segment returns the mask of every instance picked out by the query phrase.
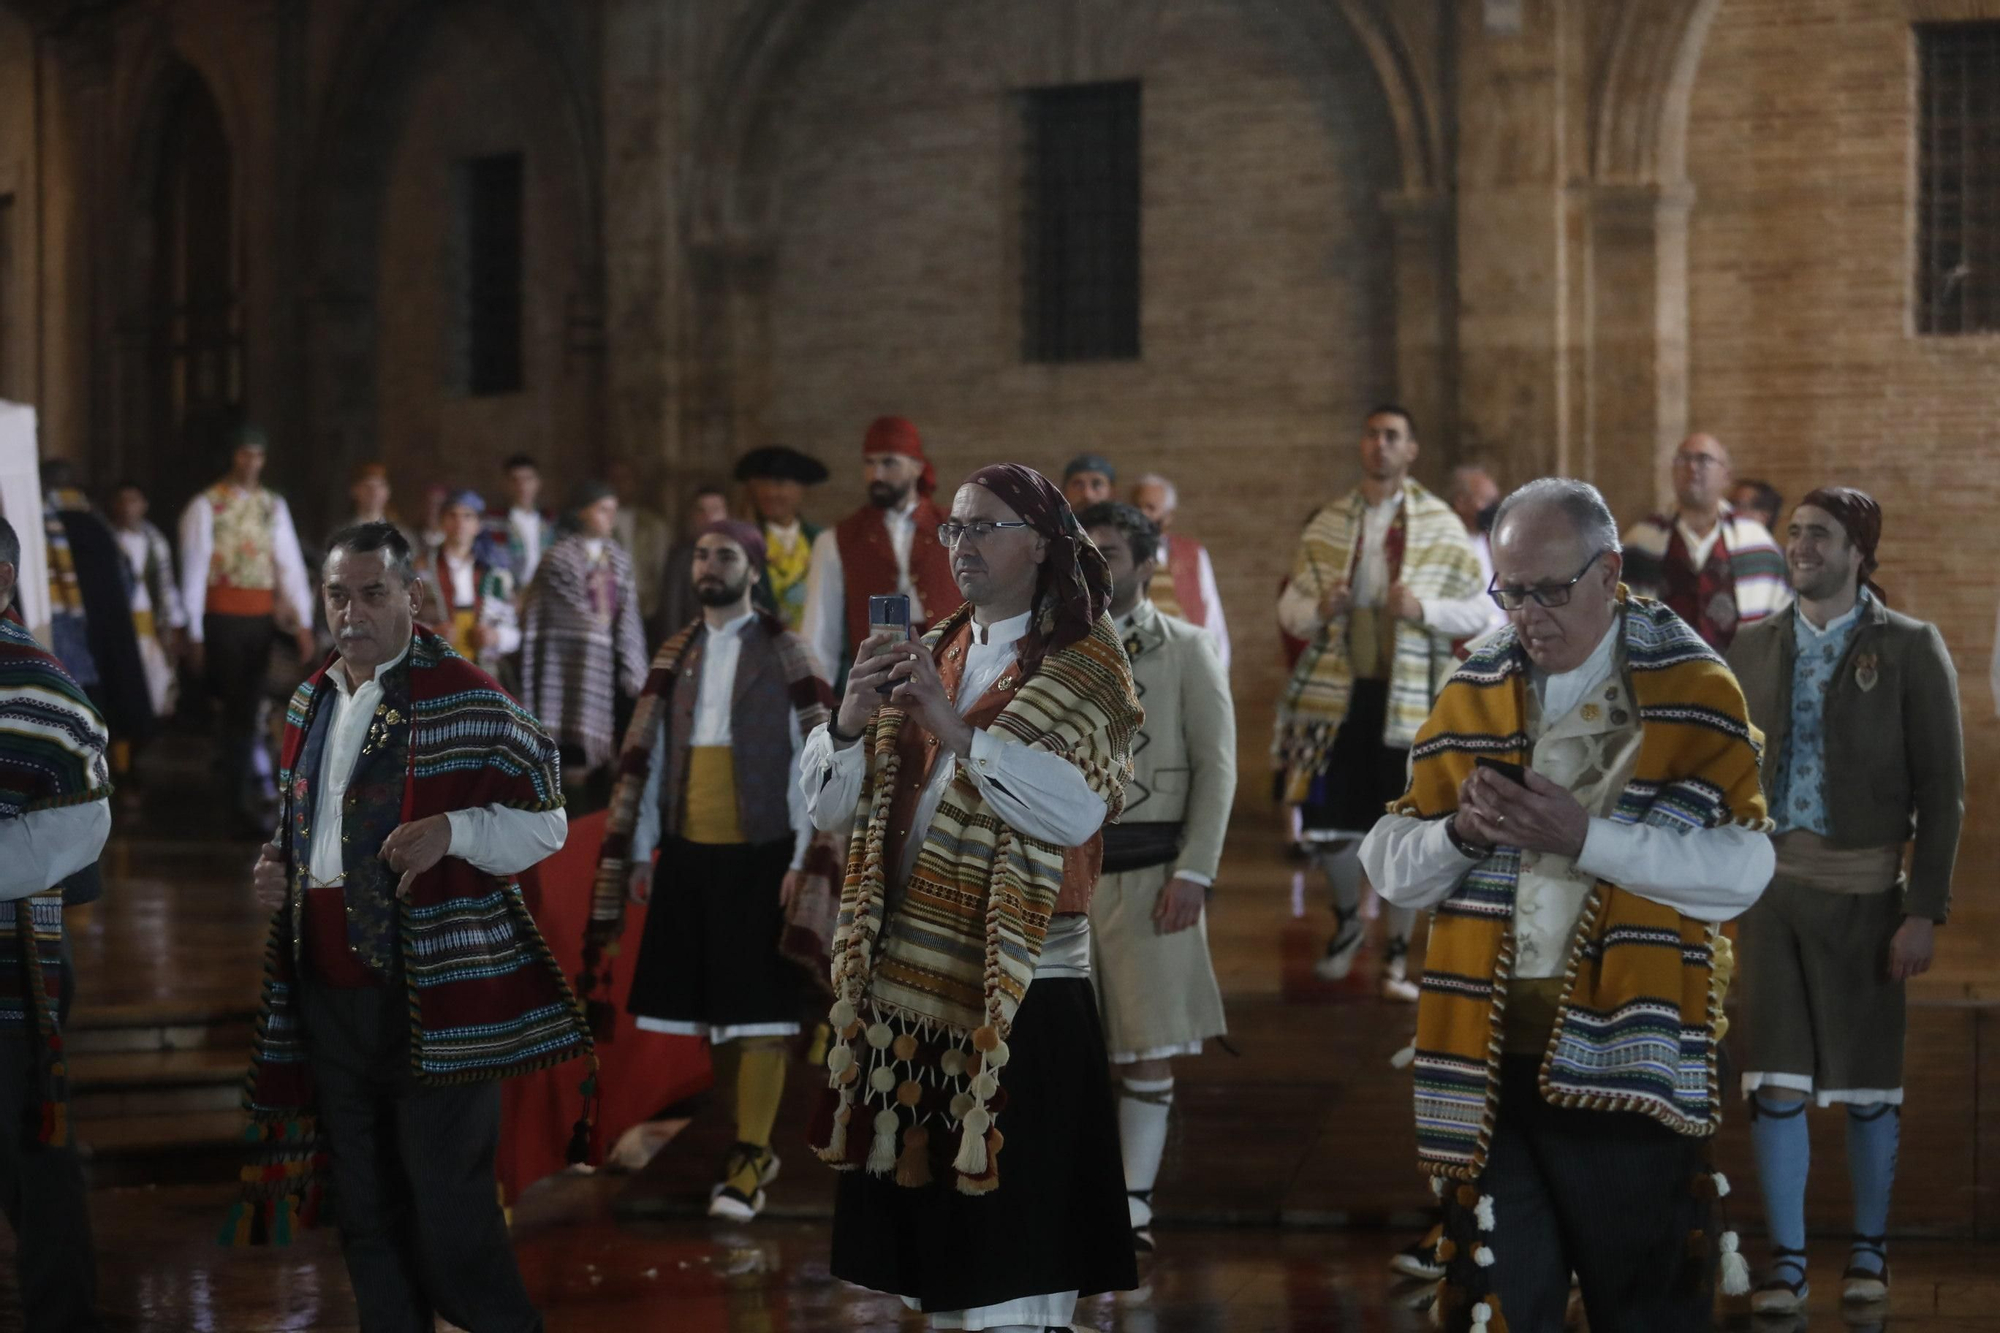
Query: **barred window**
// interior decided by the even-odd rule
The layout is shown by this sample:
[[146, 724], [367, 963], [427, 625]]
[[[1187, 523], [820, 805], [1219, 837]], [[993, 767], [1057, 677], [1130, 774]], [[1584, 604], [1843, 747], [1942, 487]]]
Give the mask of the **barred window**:
[[523, 157], [519, 152], [466, 159], [456, 165], [455, 216], [454, 312], [452, 346], [453, 378], [461, 390], [475, 397], [511, 393], [523, 388]]
[[1956, 334], [2000, 329], [2000, 22], [1923, 23], [1915, 26], [1919, 65], [1919, 176], [1916, 279], [1916, 326], [1919, 333]]
[[1137, 358], [1139, 354], [1140, 236], [1140, 86], [1136, 81], [1034, 89], [1021, 96], [1024, 125], [1023, 262], [1024, 358], [1030, 361], [1059, 362]]

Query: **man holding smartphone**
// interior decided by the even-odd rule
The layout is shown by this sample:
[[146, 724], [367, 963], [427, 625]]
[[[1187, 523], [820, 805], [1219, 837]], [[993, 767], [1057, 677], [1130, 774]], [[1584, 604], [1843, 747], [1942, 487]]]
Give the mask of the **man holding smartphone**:
[[1005, 463], [980, 470], [961, 488], [939, 533], [965, 604], [914, 644], [872, 634], [860, 645], [835, 720], [809, 737], [798, 771], [816, 826], [830, 832], [853, 824], [834, 960], [833, 1045], [826, 1064], [839, 1102], [818, 1141], [822, 1157], [840, 1170], [831, 1267], [835, 1277], [899, 1295], [943, 1329], [1038, 1329], [1070, 1325], [1078, 1296], [1133, 1287], [1137, 1282], [1103, 1040], [1091, 987], [1090, 903], [1103, 854], [1100, 828], [1122, 810], [1134, 733], [1142, 718], [1125, 652], [1105, 612], [1112, 590], [1107, 566], [1054, 485], [1032, 469]]
[[[1709, 1213], [1719, 1185], [1704, 1166], [1704, 1143], [1720, 1122], [1716, 1026], [1727, 981], [1718, 926], [1757, 900], [1773, 865], [1754, 732], [1734, 677], [1712, 651], [1667, 607], [1625, 592], [1617, 526], [1594, 486], [1554, 477], [1527, 484], [1503, 502], [1495, 524], [1493, 597], [1511, 619], [1452, 675], [1415, 740], [1408, 790], [1362, 844], [1361, 863], [1388, 902], [1435, 913], [1417, 1017], [1415, 1103], [1419, 1158], [1445, 1204], [1439, 1306], [1447, 1328], [1463, 1329], [1497, 1313], [1514, 1329], [1562, 1328], [1573, 1271], [1593, 1328], [1707, 1329], [1716, 1249]], [[1748, 1291], [1733, 1234], [1721, 1239], [1726, 1290]]]

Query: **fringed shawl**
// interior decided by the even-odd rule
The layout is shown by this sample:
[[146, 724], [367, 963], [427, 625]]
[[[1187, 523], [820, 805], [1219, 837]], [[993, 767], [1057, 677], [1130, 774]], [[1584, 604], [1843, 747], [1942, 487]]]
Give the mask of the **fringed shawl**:
[[[518, 883], [482, 872], [458, 857], [448, 856], [416, 879], [400, 910], [400, 947], [409, 1011], [410, 1073], [419, 1086], [453, 1085], [518, 1075], [594, 1053], [582, 1012], [521, 897]], [[379, 716], [374, 725], [409, 728], [403, 822], [490, 805], [549, 811], [563, 804], [555, 745], [535, 720], [484, 673], [428, 630], [417, 628], [404, 665], [408, 675], [409, 717]], [[305, 866], [290, 865], [290, 901], [273, 915], [264, 992], [243, 1099], [252, 1161], [242, 1171], [244, 1194], [222, 1236], [227, 1244], [286, 1243], [297, 1228], [312, 1226], [320, 1199], [319, 1172], [325, 1161], [296, 988], [304, 963], [298, 922], [304, 910]], [[295, 693], [287, 711], [280, 789], [286, 807], [281, 826], [290, 827], [296, 764], [315, 710], [336, 692], [326, 676], [336, 657], [330, 657]]]
[[617, 692], [637, 693], [646, 675], [645, 639], [639, 619], [635, 577], [630, 556], [615, 540], [605, 539], [605, 567], [615, 587], [615, 605], [607, 622], [592, 609], [589, 583], [592, 567], [584, 537], [571, 535], [546, 548], [527, 592], [523, 629], [522, 672], [524, 702], [562, 746], [575, 747], [586, 769], [595, 769], [615, 757], [614, 717]]
[[[1324, 624], [1313, 644], [1299, 657], [1277, 714], [1276, 759], [1293, 772], [1318, 772], [1347, 713], [1353, 682], [1344, 616]], [[1479, 562], [1456, 512], [1412, 480], [1406, 484], [1400, 522], [1405, 526], [1400, 580], [1419, 598], [1457, 600], [1477, 595], [1481, 590]], [[1395, 635], [1384, 743], [1397, 748], [1409, 746], [1431, 708], [1434, 694], [1451, 661], [1452, 638], [1399, 622]], [[1290, 579], [1292, 587], [1318, 601], [1334, 584], [1350, 580], [1367, 507], [1359, 491], [1319, 511], [1304, 529]]]
[[[912, 1187], [930, 1183], [929, 1134], [959, 1131], [953, 1167], [959, 1191], [977, 1194], [997, 1188], [1000, 1137], [992, 1124], [1006, 1097], [1001, 1086], [1012, 1022], [1033, 975], [1064, 877], [1064, 848], [1022, 835], [995, 815], [968, 777], [958, 775], [925, 831], [916, 865], [890, 918], [885, 843], [899, 776], [898, 742], [907, 714], [886, 706], [872, 720], [863, 737], [869, 772], [855, 815], [834, 947], [832, 1024], [838, 1037], [826, 1062], [840, 1100], [822, 1157], [840, 1170], [862, 1167]], [[1107, 823], [1120, 815], [1134, 734], [1142, 718], [1124, 649], [1106, 616], [1084, 638], [1045, 655], [989, 729], [1011, 740], [1068, 758], [1107, 804]], [[924, 636], [924, 645], [934, 654], [971, 614], [964, 606]]]
[[[1690, 1137], [1711, 1135], [1720, 1121], [1715, 1032], [1723, 995], [1713, 968], [1717, 928], [1601, 880], [1586, 899], [1574, 938], [1560, 1008], [1541, 1073], [1542, 1094], [1554, 1105], [1638, 1112]], [[1513, 913], [1521, 850], [1503, 846], [1474, 868], [1435, 913], [1419, 1005], [1415, 1068], [1415, 1107], [1420, 1164], [1432, 1173], [1471, 1181], [1483, 1170], [1496, 1114], [1503, 1016], [1513, 956]], [[1731, 825], [1769, 829], [1758, 775], [1762, 736], [1749, 722], [1738, 683], [1718, 656], [1665, 606], [1621, 593], [1625, 656], [1643, 731], [1635, 771], [1610, 818], [1683, 832]], [[1416, 740], [1410, 788], [1391, 812], [1426, 819], [1449, 817], [1457, 808], [1459, 788], [1481, 756], [1529, 763], [1532, 749], [1525, 722], [1526, 659], [1511, 625], [1500, 630], [1452, 676]]]

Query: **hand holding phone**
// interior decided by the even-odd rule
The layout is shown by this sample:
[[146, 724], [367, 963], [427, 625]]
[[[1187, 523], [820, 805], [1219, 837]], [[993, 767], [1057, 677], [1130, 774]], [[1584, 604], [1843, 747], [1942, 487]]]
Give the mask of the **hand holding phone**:
[[1482, 756], [1475, 759], [1476, 767], [1487, 769], [1519, 786], [1526, 787], [1526, 783], [1524, 766], [1518, 762], [1496, 759]]
[[[911, 603], [908, 594], [872, 595], [869, 600], [869, 637], [889, 635], [906, 642], [912, 638]], [[885, 698], [893, 688], [886, 684], [877, 689]]]

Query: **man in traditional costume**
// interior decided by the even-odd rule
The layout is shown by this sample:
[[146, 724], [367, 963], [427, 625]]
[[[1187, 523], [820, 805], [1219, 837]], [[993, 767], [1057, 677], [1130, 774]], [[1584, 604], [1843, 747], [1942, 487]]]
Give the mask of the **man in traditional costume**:
[[478, 493], [469, 490], [457, 493], [445, 505], [440, 520], [443, 540], [432, 558], [417, 563], [427, 591], [420, 622], [451, 644], [453, 650], [497, 677], [504, 659], [519, 651], [522, 640], [511, 573], [484, 536], [485, 501]]
[[1843, 1302], [1873, 1304], [1887, 1298], [1886, 1228], [1899, 1141], [1905, 1026], [1905, 982], [1932, 964], [1935, 925], [1945, 922], [1964, 807], [1963, 745], [1955, 669], [1937, 628], [1891, 610], [1873, 580], [1882, 513], [1871, 495], [1834, 486], [1809, 493], [1791, 515], [1787, 559], [1797, 599], [1792, 612], [1743, 629], [1728, 650], [1754, 721], [1766, 734], [1763, 777], [1776, 827], [1776, 878], [1742, 922], [1744, 1071], [1773, 1264], [1751, 1303], [1758, 1312], [1785, 1313], [1803, 1309], [1807, 1298], [1804, 1207], [1809, 1164], [1806, 1104], [1845, 1106], [1854, 1232], [1842, 1288]]
[[487, 537], [494, 550], [505, 553], [506, 563], [518, 589], [525, 592], [533, 581], [542, 558], [559, 536], [555, 515], [539, 506], [543, 482], [537, 461], [530, 455], [522, 453], [509, 456], [502, 465], [509, 505], [505, 510], [495, 509], [487, 514]]
[[1092, 973], [1111, 1061], [1118, 1071], [1120, 1135], [1134, 1245], [1142, 1254], [1153, 1250], [1151, 1197], [1164, 1150], [1174, 1091], [1172, 1059], [1199, 1054], [1205, 1041], [1227, 1032], [1221, 998], [1208, 949], [1204, 908], [1217, 874], [1236, 786], [1236, 735], [1230, 686], [1212, 635], [1151, 605], [1147, 589], [1153, 585], [1162, 534], [1143, 513], [1129, 505], [1102, 502], [1081, 512], [1079, 521], [1106, 559], [1114, 585], [1109, 611], [1127, 652], [1145, 720], [1132, 748], [1134, 764], [1121, 821], [1105, 827], [1103, 873], [1091, 903]]
[[814, 540], [804, 619], [800, 630], [814, 656], [815, 670], [831, 681], [843, 672], [868, 630], [869, 597], [903, 592], [911, 597], [911, 627], [920, 633], [959, 603], [948, 555], [935, 534], [945, 515], [930, 501], [937, 482], [915, 426], [902, 417], [881, 417], [872, 423], [861, 447], [869, 502]]
[[1102, 856], [1101, 827], [1120, 813], [1140, 714], [1124, 650], [1107, 616], [1109, 571], [1054, 485], [1031, 469], [1006, 463], [981, 469], [959, 490], [941, 536], [966, 603], [914, 644], [883, 635], [863, 638], [835, 721], [809, 737], [799, 768], [816, 826], [833, 832], [853, 822], [834, 956], [834, 1044], [826, 1062], [837, 1097], [820, 1154], [840, 1171], [830, 1269], [836, 1277], [900, 1295], [941, 1329], [1039, 1329], [1069, 1325], [1078, 1296], [1136, 1285], [1103, 1039], [1090, 986], [1090, 895]]
[[164, 534], [147, 519], [149, 502], [144, 490], [136, 482], [123, 482], [114, 493], [111, 515], [113, 533], [130, 574], [129, 609], [141, 656], [149, 701], [156, 718], [165, 718], [173, 712], [178, 690], [175, 667], [187, 621], [174, 568], [172, 548]]
[[1720, 659], [1672, 611], [1623, 588], [1617, 526], [1594, 486], [1556, 477], [1527, 484], [1502, 503], [1495, 530], [1496, 597], [1511, 618], [1453, 674], [1415, 740], [1408, 790], [1362, 844], [1363, 866], [1388, 902], [1433, 912], [1415, 1039], [1415, 1108], [1419, 1158], [1446, 1205], [1439, 1307], [1446, 1329], [1561, 1329], [1574, 1272], [1593, 1329], [1704, 1330], [1710, 1326], [1714, 1256], [1725, 1254], [1725, 1291], [1749, 1289], [1733, 1233], [1715, 1239], [1710, 1204], [1724, 1186], [1703, 1164], [1721, 1113], [1716, 1032], [1726, 986], [1718, 925], [1748, 908], [1768, 880], [1772, 856], [1758, 774], [1759, 735], [1747, 720], [1739, 687]]
[[[1363, 480], [1351, 494], [1321, 509], [1307, 524], [1277, 611], [1281, 627], [1310, 644], [1295, 667], [1277, 714], [1276, 752], [1287, 768], [1287, 801], [1301, 805], [1304, 836], [1332, 887], [1336, 928], [1314, 970], [1326, 981], [1345, 978], [1365, 940], [1358, 845], [1404, 785], [1410, 743], [1454, 664], [1453, 642], [1480, 631], [1485, 615], [1468, 613], [1465, 601], [1479, 592], [1477, 561], [1456, 513], [1408, 475], [1420, 449], [1415, 424], [1405, 409], [1387, 404], [1368, 415], [1360, 445]], [[1417, 990], [1406, 975], [1413, 912], [1393, 907], [1387, 916], [1381, 985], [1385, 997], [1414, 1002]]]
[[1177, 488], [1165, 477], [1151, 472], [1139, 478], [1132, 490], [1132, 503], [1160, 530], [1162, 547], [1147, 599], [1159, 612], [1181, 618], [1209, 632], [1216, 642], [1225, 677], [1230, 664], [1230, 646], [1226, 622], [1210, 554], [1205, 546], [1172, 530], [1178, 504]]
[[560, 745], [567, 782], [574, 790], [604, 775], [615, 756], [618, 701], [636, 699], [645, 681], [647, 660], [630, 557], [611, 536], [618, 502], [608, 485], [593, 482], [578, 488], [571, 511], [577, 530], [556, 541], [542, 557], [535, 582], [527, 591], [522, 660], [523, 702], [547, 726]]
[[94, 1312], [95, 1268], [84, 1181], [68, 1114], [66, 1061], [60, 1036], [74, 993], [70, 947], [63, 925], [64, 882], [96, 862], [111, 826], [106, 728], [80, 687], [22, 625], [14, 603], [21, 544], [12, 525], [0, 518], [0, 990], [0, 1198], [15, 1235], [17, 1277], [26, 1328], [37, 1333], [93, 1333], [103, 1327]]
[[91, 700], [111, 734], [114, 782], [126, 771], [120, 763], [154, 731], [155, 719], [141, 649], [131, 615], [125, 558], [109, 525], [75, 483], [69, 461], [51, 458], [40, 465], [53, 622], [54, 652]]
[[190, 664], [220, 703], [216, 766], [222, 809], [236, 813], [240, 833], [269, 832], [268, 755], [259, 763], [258, 711], [265, 692], [273, 634], [281, 629], [292, 634], [301, 663], [310, 662], [315, 650], [312, 594], [299, 541], [286, 500], [258, 482], [268, 453], [268, 439], [259, 428], [245, 427], [236, 434], [229, 474], [190, 501], [180, 520], [182, 601], [187, 616]]
[[438, 1315], [467, 1330], [541, 1330], [513, 1258], [492, 1174], [502, 1115], [498, 1080], [591, 1053], [581, 1010], [524, 905], [514, 876], [561, 847], [567, 829], [554, 742], [492, 679], [414, 621], [423, 595], [406, 541], [391, 524], [370, 524], [335, 533], [323, 568], [324, 604], [337, 649], [296, 692], [287, 712], [280, 838], [264, 847], [254, 873], [259, 898], [274, 908], [265, 995], [245, 1097], [256, 1146], [225, 1241], [280, 1244], [314, 1221], [326, 1172], [362, 1328], [374, 1333], [428, 1333]]
[[1063, 486], [1065, 499], [1076, 512], [1115, 498], [1117, 477], [1115, 466], [1106, 458], [1097, 454], [1084, 454], [1073, 458], [1065, 465]]
[[669, 639], [656, 656], [621, 752], [587, 944], [601, 954], [622, 932], [626, 896], [650, 904], [628, 1001], [640, 1029], [706, 1038], [721, 1084], [734, 1087], [737, 1138], [710, 1198], [709, 1215], [741, 1222], [757, 1217], [780, 1164], [770, 1139], [784, 1090], [787, 1039], [799, 1032], [800, 974], [779, 951], [786, 909], [800, 889], [815, 834], [796, 775], [803, 738], [828, 720], [831, 689], [814, 673], [802, 640], [751, 600], [765, 563], [761, 532], [750, 523], [724, 519], [697, 535], [693, 579], [704, 616]]
[[1713, 435], [1697, 432], [1681, 442], [1672, 465], [1677, 512], [1643, 519], [1623, 534], [1632, 588], [1663, 601], [1719, 652], [1725, 652], [1738, 629], [1780, 612], [1791, 603], [1784, 558], [1765, 526], [1727, 503], [1732, 478], [1729, 451]]
[[701, 607], [693, 592], [693, 563], [696, 538], [712, 524], [729, 518], [728, 493], [721, 485], [707, 484], [699, 487], [692, 498], [687, 518], [687, 538], [673, 547], [666, 558], [659, 609], [653, 622], [647, 626], [649, 641], [662, 642], [690, 624], [701, 615]]
[[800, 511], [806, 488], [823, 483], [829, 475], [825, 466], [812, 457], [785, 445], [771, 445], [751, 451], [738, 461], [734, 476], [747, 490], [768, 555], [760, 585], [765, 597], [789, 630], [799, 631], [805, 620], [812, 551], [823, 529], [802, 519]]
[[641, 623], [649, 626], [660, 610], [662, 587], [661, 581], [672, 542], [669, 521], [648, 502], [638, 467], [628, 458], [613, 459], [607, 470], [607, 480], [620, 498], [612, 535], [632, 559]]

